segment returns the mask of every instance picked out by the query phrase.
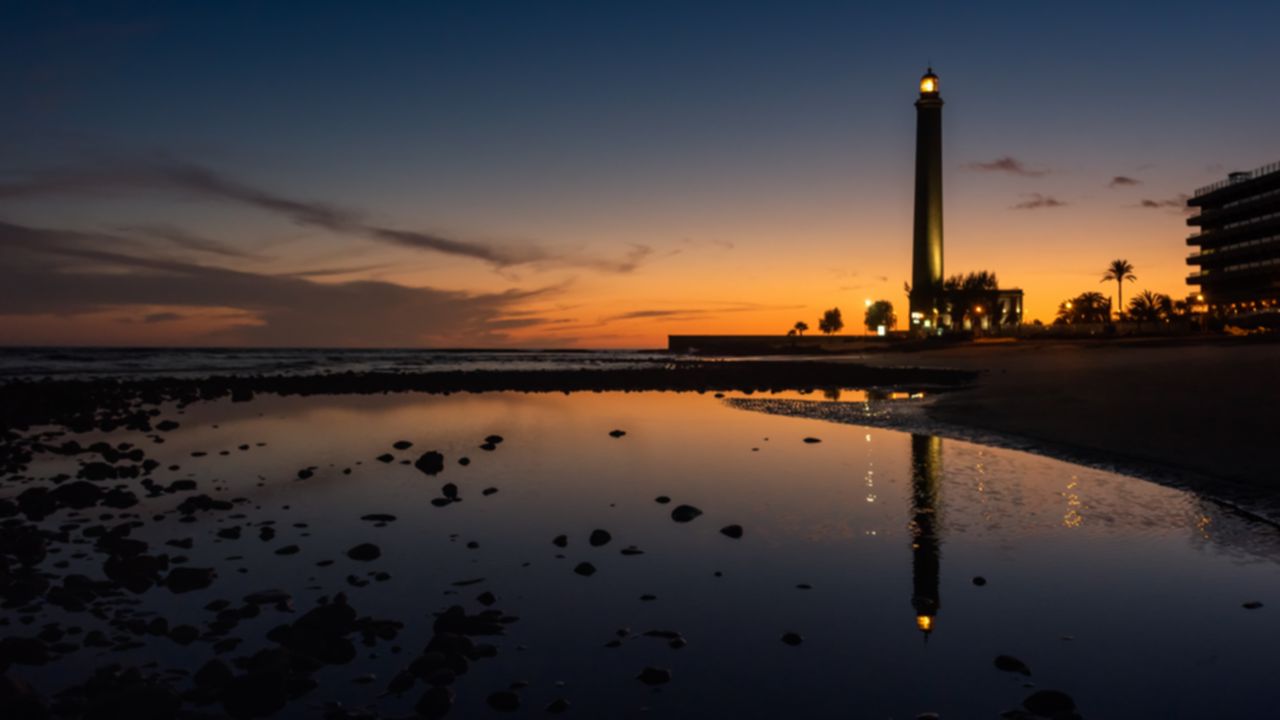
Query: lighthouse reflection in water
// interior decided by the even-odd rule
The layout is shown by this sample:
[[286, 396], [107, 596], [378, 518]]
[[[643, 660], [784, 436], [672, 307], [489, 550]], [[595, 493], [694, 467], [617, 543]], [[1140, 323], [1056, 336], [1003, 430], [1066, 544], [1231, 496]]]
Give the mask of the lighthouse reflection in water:
[[938, 511], [942, 464], [942, 442], [940, 437], [927, 435], [911, 435], [911, 519], [910, 526], [912, 542], [912, 605], [915, 611], [917, 627], [924, 633], [926, 639], [935, 627], [941, 604], [939, 595], [941, 547]]

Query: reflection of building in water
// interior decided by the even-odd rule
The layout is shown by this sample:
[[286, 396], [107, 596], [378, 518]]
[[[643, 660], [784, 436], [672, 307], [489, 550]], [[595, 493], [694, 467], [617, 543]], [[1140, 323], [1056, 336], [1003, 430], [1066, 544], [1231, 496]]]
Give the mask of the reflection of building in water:
[[941, 437], [913, 434], [911, 438], [912, 516], [910, 527], [912, 538], [912, 567], [913, 585], [912, 604], [916, 614], [917, 627], [927, 636], [933, 630], [940, 605], [939, 589], [940, 579], [940, 543], [938, 521], [939, 494], [942, 475], [942, 448]]

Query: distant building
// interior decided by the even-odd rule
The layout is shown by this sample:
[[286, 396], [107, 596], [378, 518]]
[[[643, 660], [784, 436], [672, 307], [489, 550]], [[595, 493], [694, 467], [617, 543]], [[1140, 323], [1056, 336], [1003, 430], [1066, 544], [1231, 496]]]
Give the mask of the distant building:
[[1280, 161], [1249, 172], [1233, 172], [1224, 180], [1198, 189], [1187, 205], [1200, 212], [1186, 221], [1189, 226], [1200, 228], [1200, 232], [1187, 238], [1187, 245], [1200, 248], [1187, 259], [1187, 263], [1200, 269], [1187, 278], [1187, 283], [1198, 287], [1204, 301], [1214, 312], [1231, 315], [1273, 310], [1280, 307]]

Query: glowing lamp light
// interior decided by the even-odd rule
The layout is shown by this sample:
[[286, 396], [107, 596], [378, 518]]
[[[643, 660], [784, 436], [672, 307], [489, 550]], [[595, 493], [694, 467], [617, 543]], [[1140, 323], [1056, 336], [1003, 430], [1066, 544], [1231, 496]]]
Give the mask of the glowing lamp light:
[[936, 95], [938, 92], [938, 76], [934, 74], [930, 67], [920, 81], [920, 91], [922, 95]]
[[916, 619], [916, 623], [919, 630], [928, 633], [933, 629], [933, 617], [926, 615], [918, 615]]

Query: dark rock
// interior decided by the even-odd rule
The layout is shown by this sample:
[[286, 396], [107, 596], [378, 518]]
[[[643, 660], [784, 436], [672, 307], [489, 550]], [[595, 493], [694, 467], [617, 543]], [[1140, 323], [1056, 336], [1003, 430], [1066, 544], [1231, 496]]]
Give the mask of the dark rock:
[[440, 718], [448, 714], [454, 703], [455, 694], [451, 688], [440, 685], [436, 685], [427, 690], [415, 706], [415, 711], [421, 716], [429, 719]]
[[378, 514], [368, 514], [361, 517], [361, 520], [379, 523], [392, 522], [397, 519], [396, 515], [376, 513]]
[[170, 571], [164, 582], [170, 591], [176, 594], [184, 593], [209, 587], [217, 577], [216, 571], [212, 568], [177, 567]]
[[671, 502], [671, 498], [667, 496], [663, 495], [655, 498], [655, 502], [662, 504], [667, 504]]
[[585, 577], [588, 577], [596, 573], [596, 569], [590, 562], [580, 562], [574, 569], [575, 573]]
[[217, 535], [219, 538], [232, 540], [241, 538], [242, 528], [239, 526], [232, 526], [234, 527], [223, 528], [217, 531]]
[[499, 490], [495, 487], [489, 487], [482, 490], [482, 496], [490, 496], [497, 493]]
[[616, 429], [609, 432], [609, 435], [614, 438], [620, 438], [626, 435], [625, 431], [618, 429]]
[[388, 453], [384, 453], [376, 457], [375, 459], [380, 462], [385, 463], [389, 463], [393, 462], [395, 458], [392, 454]]
[[458, 488], [456, 484], [452, 483], [447, 483], [441, 487], [441, 492], [442, 496], [450, 500], [456, 500], [458, 497]]
[[592, 531], [589, 537], [589, 544], [593, 547], [599, 547], [608, 544], [612, 538], [611, 534], [605, 530], [601, 529], [597, 529]]
[[199, 630], [195, 627], [191, 625], [179, 625], [172, 628], [169, 633], [169, 638], [179, 645], [186, 646], [197, 640], [199, 636]]
[[1074, 712], [1076, 707], [1073, 699], [1065, 693], [1055, 690], [1047, 689], [1034, 692], [1023, 701], [1023, 706], [1029, 711], [1035, 714], [1047, 717]]
[[393, 443], [393, 448], [397, 450], [405, 450], [411, 448], [413, 444], [412, 442], [403, 440]]
[[672, 676], [670, 670], [668, 669], [649, 666], [644, 668], [635, 678], [648, 685], [659, 685], [664, 684], [670, 681]]
[[496, 602], [496, 597], [492, 592], [486, 591], [477, 596], [477, 601], [486, 607], [491, 606]]
[[493, 443], [485, 442], [479, 446], [478, 445], [479, 449], [489, 452], [496, 450], [497, 445]]
[[20, 679], [5, 674], [0, 676], [0, 708], [4, 709], [5, 717], [11, 720], [42, 720], [49, 717], [49, 710], [43, 698], [27, 683]]
[[432, 476], [439, 474], [444, 469], [444, 459], [442, 454], [436, 451], [428, 451], [418, 458], [414, 465], [419, 471]]
[[347, 556], [351, 559], [359, 561], [370, 561], [381, 557], [381, 550], [377, 545], [370, 543], [363, 543], [353, 547], [347, 551]]
[[972, 580], [972, 585], [980, 587], [987, 585], [987, 580], [982, 576], [975, 576]]
[[300, 552], [300, 547], [296, 545], [287, 545], [275, 550], [275, 555], [293, 555]]
[[1242, 604], [1243, 608], [1251, 610], [1258, 609], [1262, 608], [1264, 606], [1262, 602], [1256, 601], [1250, 601]]
[[627, 556], [631, 556], [640, 555], [644, 554], [644, 551], [633, 545], [624, 548], [620, 551], [622, 555]]
[[568, 543], [568, 540], [566, 535], [561, 534], [552, 539], [552, 543], [556, 546], [562, 548], [566, 547]]
[[1015, 657], [1007, 655], [998, 655], [994, 661], [995, 667], [1001, 671], [1018, 673], [1027, 676], [1031, 676], [1031, 671], [1027, 665], [1022, 661]]
[[733, 524], [721, 528], [720, 533], [730, 538], [739, 539], [743, 536], [743, 528], [739, 525]]
[[518, 710], [520, 706], [520, 701], [517, 693], [510, 691], [498, 691], [490, 694], [487, 698], [488, 705], [493, 709], [500, 712], [514, 712]]
[[703, 514], [701, 510], [691, 505], [679, 505], [672, 511], [671, 516], [674, 521], [683, 523], [688, 522]]
[[484, 439], [485, 443], [496, 445], [502, 443], [505, 439], [499, 435], [494, 434], [488, 436]]
[[820, 443], [821, 439], [814, 437], [805, 437], [802, 442], [809, 444], [813, 444]]
[[193, 681], [198, 687], [211, 688], [220, 688], [224, 686], [234, 678], [235, 672], [223, 661], [216, 658], [205, 663], [192, 677]]
[[553, 714], [559, 714], [569, 710], [570, 704], [565, 698], [555, 698], [545, 706], [544, 711]]
[[783, 643], [792, 646], [798, 646], [803, 642], [803, 638], [800, 634], [793, 632], [786, 632], [780, 638]]

